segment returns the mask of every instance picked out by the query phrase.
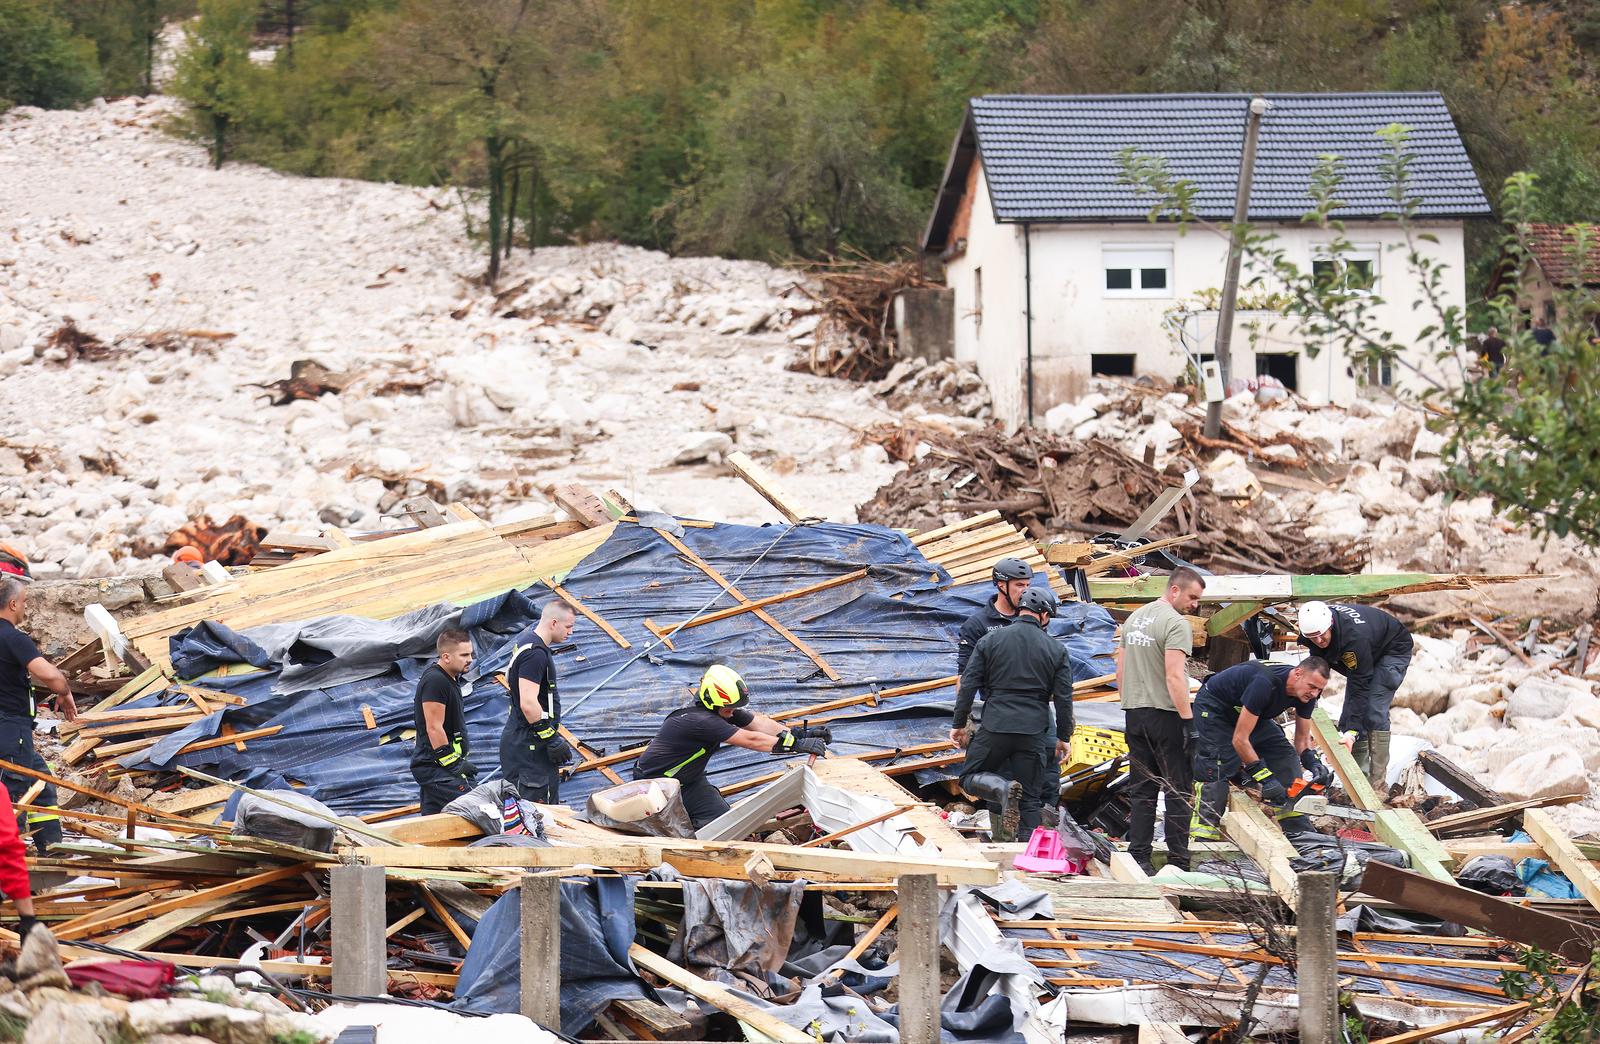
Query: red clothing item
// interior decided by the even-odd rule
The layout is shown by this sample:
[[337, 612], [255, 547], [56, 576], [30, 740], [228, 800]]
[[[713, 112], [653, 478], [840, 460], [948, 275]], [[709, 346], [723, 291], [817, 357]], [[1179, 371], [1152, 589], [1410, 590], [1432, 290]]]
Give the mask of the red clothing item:
[[9, 794], [0, 786], [0, 889], [8, 899], [26, 898], [31, 895], [30, 881], [25, 859], [25, 848], [18, 831], [15, 812]]

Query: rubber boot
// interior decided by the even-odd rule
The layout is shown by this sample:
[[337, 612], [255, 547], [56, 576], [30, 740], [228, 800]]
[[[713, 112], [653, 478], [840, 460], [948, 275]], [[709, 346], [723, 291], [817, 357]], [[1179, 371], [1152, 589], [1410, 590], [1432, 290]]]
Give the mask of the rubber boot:
[[991, 805], [991, 835], [994, 843], [1008, 843], [1014, 840], [1020, 819], [1022, 792], [1022, 785], [993, 772], [980, 772], [963, 777], [960, 782], [961, 788], [970, 795]]
[[1386, 800], [1388, 795], [1387, 774], [1389, 765], [1391, 733], [1385, 729], [1384, 731], [1373, 731], [1370, 735], [1370, 767], [1369, 778], [1379, 797]]
[[1371, 750], [1370, 733], [1359, 733], [1356, 738], [1351, 748], [1351, 754], [1357, 765], [1370, 781], [1372, 780], [1371, 765]]

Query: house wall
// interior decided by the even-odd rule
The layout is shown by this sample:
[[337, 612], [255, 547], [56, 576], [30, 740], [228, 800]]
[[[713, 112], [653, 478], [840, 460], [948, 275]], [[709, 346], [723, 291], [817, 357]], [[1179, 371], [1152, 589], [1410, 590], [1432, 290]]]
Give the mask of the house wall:
[[[955, 358], [975, 362], [994, 399], [997, 415], [1008, 423], [1017, 424], [1026, 419], [1025, 386], [1026, 335], [1024, 273], [1021, 226], [996, 224], [986, 181], [980, 163], [974, 163], [977, 174], [969, 180], [970, 218], [966, 227], [966, 250], [946, 260], [946, 283], [954, 292]], [[976, 286], [978, 269], [982, 269], [982, 322], [978, 321]]]
[[[1034, 417], [1082, 394], [1091, 375], [1092, 356], [1132, 354], [1135, 373], [1174, 378], [1184, 373], [1188, 361], [1162, 323], [1179, 302], [1223, 283], [1228, 243], [1220, 235], [1197, 227], [1182, 235], [1175, 227], [1141, 224], [1108, 225], [1037, 225], [1030, 230], [1033, 316]], [[975, 360], [993, 395], [999, 417], [1015, 425], [1027, 418], [1024, 397], [1027, 330], [1024, 311], [1023, 233], [1020, 226], [995, 224], [989, 203], [987, 184], [978, 177], [965, 254], [948, 262], [948, 282], [956, 294], [956, 358]], [[1232, 351], [1235, 376], [1251, 377], [1257, 373], [1257, 354], [1297, 356], [1298, 390], [1312, 400], [1346, 403], [1365, 393], [1352, 366], [1337, 349], [1306, 357], [1294, 326], [1275, 314], [1244, 311], [1237, 315]], [[1377, 294], [1385, 299], [1374, 319], [1403, 343], [1411, 343], [1430, 321], [1431, 309], [1412, 310], [1412, 302], [1422, 297], [1422, 284], [1406, 263], [1404, 239], [1395, 225], [1373, 222], [1347, 224], [1346, 237], [1360, 248], [1371, 247], [1377, 260]], [[1107, 296], [1102, 253], [1107, 246], [1172, 250], [1167, 290], [1160, 296]], [[1464, 243], [1460, 222], [1430, 224], [1438, 243], [1418, 243], [1419, 249], [1447, 265], [1443, 304], [1464, 305]], [[1306, 269], [1330, 241], [1327, 233], [1286, 223], [1275, 228], [1290, 259]], [[1215, 312], [1191, 320], [1190, 333], [1200, 335], [1205, 353], [1214, 345]], [[974, 272], [983, 269], [984, 311], [981, 330], [973, 316]], [[1394, 385], [1420, 391], [1426, 384], [1398, 363], [1391, 368]], [[1438, 377], [1440, 369], [1419, 350], [1407, 356], [1413, 364]], [[1242, 283], [1241, 298], [1253, 295], [1248, 265]]]

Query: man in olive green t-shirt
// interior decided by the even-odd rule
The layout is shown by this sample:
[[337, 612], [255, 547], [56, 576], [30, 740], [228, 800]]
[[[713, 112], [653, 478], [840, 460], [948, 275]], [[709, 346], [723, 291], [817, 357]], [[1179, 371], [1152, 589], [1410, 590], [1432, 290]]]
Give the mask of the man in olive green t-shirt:
[[1125, 734], [1129, 749], [1133, 780], [1128, 792], [1131, 809], [1128, 833], [1129, 853], [1147, 872], [1154, 872], [1151, 860], [1158, 790], [1165, 793], [1165, 837], [1169, 864], [1188, 870], [1191, 808], [1193, 725], [1185, 663], [1193, 648], [1192, 630], [1184, 615], [1195, 610], [1205, 583], [1198, 571], [1182, 566], [1171, 575], [1163, 597], [1136, 610], [1123, 624], [1117, 658], [1117, 682], [1126, 719]]

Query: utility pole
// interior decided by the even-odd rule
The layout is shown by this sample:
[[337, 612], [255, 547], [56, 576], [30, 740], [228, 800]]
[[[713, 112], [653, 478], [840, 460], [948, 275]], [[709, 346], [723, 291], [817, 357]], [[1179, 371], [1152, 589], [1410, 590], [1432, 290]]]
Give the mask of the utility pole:
[[[1224, 394], [1232, 377], [1231, 343], [1243, 248], [1244, 226], [1248, 219], [1249, 204], [1257, 144], [1262, 117], [1270, 105], [1264, 97], [1256, 96], [1251, 100], [1241, 161], [1227, 263], [1215, 343], [1215, 354], [1219, 364]], [[1213, 401], [1208, 404], [1204, 433], [1209, 438], [1220, 437], [1221, 401]]]

